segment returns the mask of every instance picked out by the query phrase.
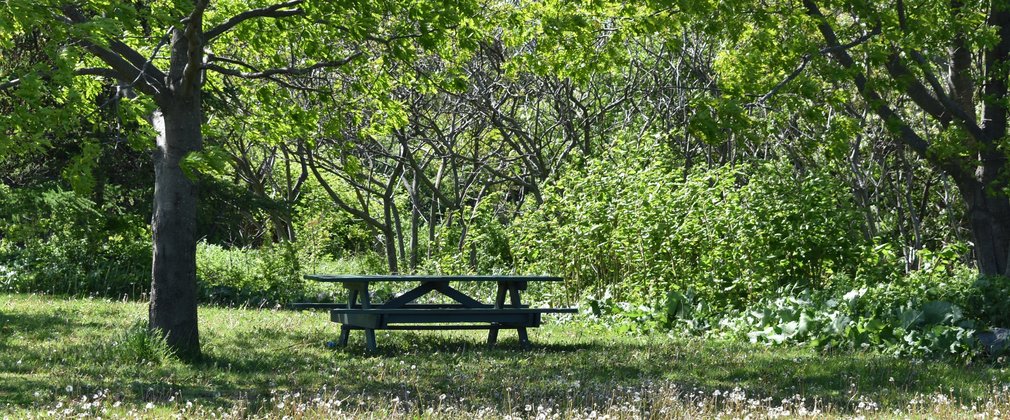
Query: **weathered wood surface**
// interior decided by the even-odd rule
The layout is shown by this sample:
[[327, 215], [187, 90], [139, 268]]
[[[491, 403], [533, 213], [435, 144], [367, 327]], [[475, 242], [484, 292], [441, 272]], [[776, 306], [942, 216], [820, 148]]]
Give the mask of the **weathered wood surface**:
[[514, 282], [563, 281], [563, 278], [554, 276], [506, 276], [484, 275], [457, 276], [439, 275], [335, 275], [313, 274], [304, 276], [306, 279], [323, 282], [356, 283], [365, 283], [378, 281], [387, 282], [451, 282], [456, 281], [479, 282], [501, 282], [505, 281]]
[[[497, 341], [499, 329], [516, 329], [522, 347], [529, 347], [528, 329], [540, 326], [542, 314], [551, 313], [577, 313], [575, 308], [531, 308], [520, 301], [520, 293], [527, 288], [528, 282], [547, 281], [563, 281], [561, 277], [545, 276], [415, 276], [383, 275], [307, 275], [307, 279], [318, 281], [340, 283], [348, 290], [348, 301], [344, 303], [295, 303], [292, 307], [302, 309], [330, 309], [331, 320], [341, 324], [339, 344], [347, 345], [350, 330], [364, 330], [367, 349], [376, 350], [375, 329], [401, 330], [489, 329], [488, 346], [493, 347]], [[383, 303], [373, 305], [368, 289], [370, 282], [417, 282], [418, 286]], [[450, 286], [450, 282], [497, 282], [497, 290], [494, 305], [483, 303]], [[456, 302], [447, 304], [418, 304], [412, 302], [425, 295], [432, 292], [441, 294]], [[507, 295], [510, 304], [504, 303]]]

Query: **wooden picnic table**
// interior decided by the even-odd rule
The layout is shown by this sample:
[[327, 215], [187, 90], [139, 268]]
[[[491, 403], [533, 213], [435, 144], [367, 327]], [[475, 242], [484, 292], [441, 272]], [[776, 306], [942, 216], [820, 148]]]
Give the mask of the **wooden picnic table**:
[[[521, 302], [521, 291], [526, 290], [530, 282], [562, 281], [561, 277], [547, 276], [496, 276], [482, 275], [460, 276], [428, 275], [306, 275], [307, 280], [340, 283], [348, 290], [348, 299], [346, 303], [297, 303], [296, 307], [330, 309], [331, 320], [341, 324], [340, 345], [346, 345], [351, 330], [364, 330], [367, 348], [373, 351], [376, 347], [374, 331], [378, 329], [405, 330], [489, 329], [488, 346], [494, 347], [500, 329], [516, 329], [522, 346], [527, 347], [529, 343], [527, 328], [539, 327], [543, 313], [576, 313], [575, 308], [531, 308]], [[383, 303], [372, 303], [369, 291], [369, 285], [376, 282], [398, 282], [419, 283], [415, 287]], [[498, 285], [494, 303], [485, 303], [450, 286], [455, 282], [493, 282]], [[433, 292], [440, 293], [456, 303], [446, 304], [425, 304], [415, 303], [416, 299]], [[510, 301], [506, 305], [506, 294]]]

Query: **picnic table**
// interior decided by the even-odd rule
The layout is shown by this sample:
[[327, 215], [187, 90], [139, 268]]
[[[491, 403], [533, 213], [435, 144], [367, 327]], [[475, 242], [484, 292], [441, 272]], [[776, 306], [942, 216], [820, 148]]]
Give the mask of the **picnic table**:
[[[341, 283], [348, 293], [347, 303], [300, 303], [295, 307], [330, 309], [331, 321], [341, 324], [339, 345], [346, 345], [351, 330], [364, 330], [367, 348], [373, 351], [376, 347], [374, 330], [454, 330], [489, 329], [487, 344], [491, 347], [495, 346], [500, 329], [516, 329], [520, 343], [524, 348], [529, 345], [527, 329], [540, 326], [542, 313], [576, 313], [576, 308], [532, 308], [521, 303], [521, 292], [526, 290], [530, 282], [562, 281], [561, 277], [543, 276], [477, 276], [411, 275], [306, 275], [307, 279], [315, 281]], [[415, 287], [382, 303], [372, 303], [368, 285], [377, 282], [419, 283]], [[498, 286], [494, 303], [485, 303], [454, 288], [451, 284], [460, 282], [494, 282]], [[446, 296], [455, 303], [431, 304], [415, 303], [416, 299], [433, 292]], [[506, 305], [506, 294], [510, 301]]]

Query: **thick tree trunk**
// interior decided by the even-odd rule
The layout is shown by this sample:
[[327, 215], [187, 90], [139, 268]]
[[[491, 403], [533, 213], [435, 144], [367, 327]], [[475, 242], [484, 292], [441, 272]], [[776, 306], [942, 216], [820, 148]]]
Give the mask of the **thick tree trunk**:
[[164, 336], [169, 347], [181, 358], [191, 360], [201, 357], [197, 317], [196, 245], [196, 217], [197, 197], [195, 184], [184, 174], [180, 164], [187, 153], [200, 150], [202, 143], [200, 126], [202, 120], [199, 94], [197, 90], [187, 98], [170, 97], [160, 102], [161, 109], [154, 114], [154, 126], [158, 134], [157, 148], [154, 153], [155, 185], [152, 225], [153, 239], [152, 279], [148, 327]]
[[967, 204], [967, 216], [974, 246], [974, 256], [980, 273], [984, 275], [1008, 275], [1008, 256], [1010, 256], [1010, 200], [1003, 191], [1004, 186], [989, 185], [988, 189], [982, 183], [972, 183], [968, 185], [959, 185], [962, 196]]

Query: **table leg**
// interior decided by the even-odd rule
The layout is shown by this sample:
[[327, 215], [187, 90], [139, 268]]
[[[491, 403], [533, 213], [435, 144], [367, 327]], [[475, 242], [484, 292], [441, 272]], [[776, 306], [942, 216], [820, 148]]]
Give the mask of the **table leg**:
[[[371, 307], [370, 297], [368, 291], [368, 283], [363, 283], [362, 289], [360, 294], [359, 299], [361, 299], [362, 309], [370, 309]], [[370, 328], [365, 329], [366, 345], [369, 351], [375, 351], [376, 349], [375, 330]]]
[[[517, 308], [521, 307], [521, 304], [518, 285], [514, 283], [509, 285], [509, 291], [511, 303], [513, 306]], [[519, 338], [520, 344], [523, 348], [529, 348], [529, 340], [526, 327], [518, 327], [517, 330]]]
[[[506, 294], [507, 289], [504, 283], [498, 282], [497, 290], [494, 307], [496, 309], [502, 309], [504, 305]], [[493, 327], [489, 329], [488, 340], [488, 347], [491, 348], [496, 344], [499, 332], [499, 328]]]
[[[341, 325], [341, 331], [339, 341], [339, 345], [346, 346], [348, 342], [349, 337], [350, 327], [345, 325]], [[349, 288], [348, 291], [348, 295], [347, 308], [352, 310], [357, 299], [358, 293], [357, 289]]]

